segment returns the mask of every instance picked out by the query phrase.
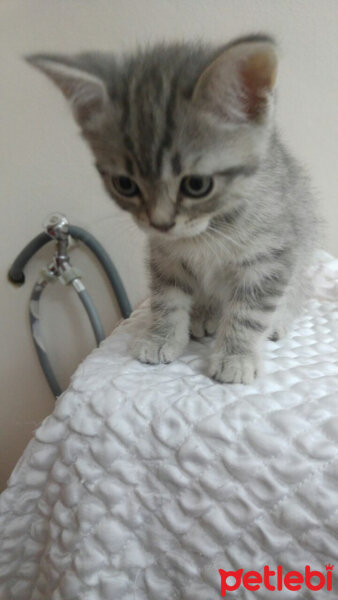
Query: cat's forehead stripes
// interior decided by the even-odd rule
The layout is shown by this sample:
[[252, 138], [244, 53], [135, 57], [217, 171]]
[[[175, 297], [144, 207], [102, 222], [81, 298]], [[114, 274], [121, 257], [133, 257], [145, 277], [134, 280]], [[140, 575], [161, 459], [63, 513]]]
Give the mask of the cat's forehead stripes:
[[[152, 67], [152, 70], [143, 77], [141, 72], [131, 75], [128, 84], [128, 89], [123, 95], [122, 100], [123, 104], [121, 124], [124, 132], [124, 143], [136, 164], [141, 176], [151, 179], [159, 179], [162, 172], [164, 153], [170, 150], [173, 141], [175, 122], [174, 114], [176, 103], [177, 88], [174, 81], [164, 82], [159, 71]], [[177, 172], [180, 163], [177, 156], [173, 160], [173, 169]], [[130, 164], [128, 170], [130, 174]]]
[[138, 170], [141, 175], [144, 175], [144, 173], [142, 165], [139, 160], [136, 154], [134, 144], [131, 138], [128, 134], [125, 134], [123, 138], [123, 142], [126, 149], [128, 151], [132, 158]]
[[176, 86], [174, 82], [172, 82], [169, 95], [167, 99], [166, 106], [162, 137], [160, 138], [156, 153], [156, 165], [155, 176], [159, 176], [161, 172], [163, 157], [164, 150], [169, 150], [172, 145], [175, 125], [174, 112], [176, 103], [177, 95], [177, 91]]
[[128, 156], [126, 156], [125, 159], [125, 167], [128, 174], [132, 176], [134, 173], [133, 163], [132, 159]]
[[[134, 175], [137, 171], [142, 177], [152, 180], [159, 180], [164, 174], [178, 176], [182, 170], [182, 157], [177, 154], [177, 141], [185, 113], [184, 105], [190, 99], [195, 82], [215, 51], [206, 48], [202, 51], [200, 45], [192, 46], [188, 49], [183, 45], [178, 44], [171, 47], [158, 46], [155, 52], [144, 52], [121, 63], [120, 72], [120, 90], [119, 94], [120, 112], [119, 123], [124, 145], [134, 164]], [[192, 129], [190, 137], [194, 137], [196, 131]]]
[[182, 165], [180, 153], [179, 152], [175, 152], [172, 157], [171, 160], [171, 165], [173, 174], [177, 176], [181, 173], [182, 169]]

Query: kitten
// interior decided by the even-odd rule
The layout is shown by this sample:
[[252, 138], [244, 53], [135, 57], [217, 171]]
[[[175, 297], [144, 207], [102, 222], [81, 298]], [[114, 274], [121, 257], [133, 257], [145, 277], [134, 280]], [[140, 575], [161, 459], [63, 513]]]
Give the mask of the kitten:
[[310, 260], [316, 234], [316, 222], [311, 194], [303, 172], [281, 143], [274, 122], [275, 89], [277, 54], [274, 41], [266, 35], [253, 35], [217, 48], [191, 44], [158, 45], [152, 49], [119, 59], [111, 55], [85, 54], [73, 57], [35, 55], [27, 59], [53, 79], [70, 102], [76, 119], [95, 156], [97, 165], [107, 191], [122, 209], [129, 211], [138, 225], [149, 235], [151, 287], [151, 324], [145, 338], [136, 340], [134, 354], [140, 361], [153, 364], [171, 362], [183, 352], [191, 334], [196, 338], [216, 334], [209, 370], [210, 376], [221, 382], [251, 383], [259, 371], [262, 342], [267, 338], [276, 340], [284, 333], [299, 310], [304, 296], [304, 272]]

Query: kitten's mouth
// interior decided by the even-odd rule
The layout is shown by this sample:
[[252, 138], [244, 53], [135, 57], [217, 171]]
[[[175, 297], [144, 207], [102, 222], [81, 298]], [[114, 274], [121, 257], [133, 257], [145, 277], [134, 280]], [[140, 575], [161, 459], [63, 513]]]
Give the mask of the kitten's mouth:
[[150, 221], [141, 219], [135, 219], [139, 228], [149, 235], [163, 238], [180, 239], [185, 239], [197, 236], [205, 232], [209, 225], [209, 220], [202, 220], [194, 222], [182, 223], [178, 223], [175, 221], [171, 223], [163, 224], [155, 224]]
[[182, 228], [173, 226], [167, 229], [161, 229], [152, 227], [148, 227], [148, 232], [157, 237], [161, 237], [163, 239], [180, 240], [189, 239], [193, 238], [202, 234], [207, 230], [207, 226], [189, 227], [184, 227]]
[[162, 233], [166, 233], [174, 227], [176, 223], [175, 222], [168, 224], [166, 224], [158, 225], [151, 222], [150, 221], [149, 225], [151, 228]]

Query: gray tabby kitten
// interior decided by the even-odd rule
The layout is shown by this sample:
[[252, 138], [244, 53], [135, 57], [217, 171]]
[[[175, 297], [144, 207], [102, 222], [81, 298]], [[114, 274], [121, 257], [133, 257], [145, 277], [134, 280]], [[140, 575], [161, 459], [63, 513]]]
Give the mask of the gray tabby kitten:
[[122, 209], [127, 210], [149, 237], [151, 285], [151, 323], [144, 338], [135, 340], [134, 354], [140, 361], [153, 364], [171, 362], [182, 353], [189, 339], [189, 332], [196, 338], [216, 334], [209, 370], [210, 376], [221, 382], [251, 383], [259, 371], [262, 342], [268, 337], [275, 340], [284, 334], [292, 319], [298, 312], [304, 296], [304, 272], [311, 256], [316, 230], [312, 199], [306, 179], [300, 168], [281, 143], [274, 122], [274, 104], [277, 57], [274, 41], [266, 35], [253, 35], [217, 48], [191, 44], [162, 45], [121, 59], [101, 54], [84, 54], [73, 57], [35, 55], [27, 59], [48, 75], [61, 89], [70, 102], [76, 119], [95, 156], [98, 169], [108, 192]]

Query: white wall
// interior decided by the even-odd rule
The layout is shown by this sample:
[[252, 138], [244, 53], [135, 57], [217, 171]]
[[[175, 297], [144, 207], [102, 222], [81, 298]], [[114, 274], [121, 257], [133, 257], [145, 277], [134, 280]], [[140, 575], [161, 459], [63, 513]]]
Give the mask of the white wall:
[[[0, 298], [1, 346], [1, 390], [0, 405], [1, 441], [0, 488], [36, 427], [53, 406], [53, 399], [41, 373], [29, 334], [27, 312], [30, 289], [49, 253], [45, 249], [27, 270], [27, 282], [23, 288], [13, 289], [6, 280], [7, 269], [19, 250], [38, 232], [46, 215], [55, 210], [65, 212], [72, 221], [86, 228], [99, 238], [115, 260], [134, 305], [146, 295], [146, 287], [142, 258], [143, 238], [105, 196], [86, 147], [80, 138], [64, 101], [57, 89], [45, 78], [22, 61], [23, 54], [42, 51], [76, 52], [87, 49], [120, 51], [133, 48], [139, 43], [165, 39], [202, 39], [223, 43], [233, 36], [254, 31], [267, 31], [276, 35], [282, 47], [278, 117], [284, 138], [310, 171], [319, 197], [321, 212], [328, 222], [325, 248], [338, 256], [338, 168], [338, 126], [337, 111], [338, 89], [337, 65], [338, 47], [338, 0], [29, 0], [2, 0], [0, 7], [0, 185], [1, 220], [0, 243], [1, 294]], [[53, 287], [42, 304], [42, 316], [47, 344], [58, 374], [65, 386], [72, 371], [93, 345], [92, 335], [70, 290], [59, 290]], [[118, 317], [106, 282], [89, 257], [75, 249], [73, 262], [83, 268], [86, 282], [101, 312], [107, 333], [111, 330]], [[62, 292], [66, 293], [66, 304], [58, 304]]]

